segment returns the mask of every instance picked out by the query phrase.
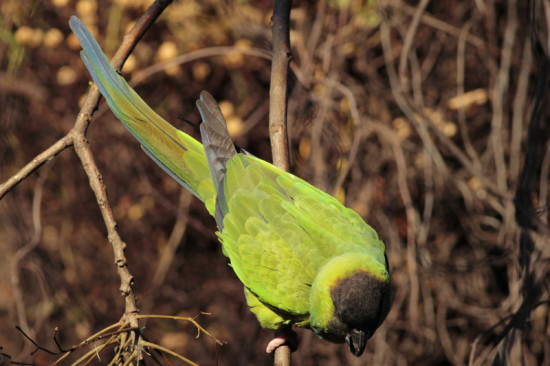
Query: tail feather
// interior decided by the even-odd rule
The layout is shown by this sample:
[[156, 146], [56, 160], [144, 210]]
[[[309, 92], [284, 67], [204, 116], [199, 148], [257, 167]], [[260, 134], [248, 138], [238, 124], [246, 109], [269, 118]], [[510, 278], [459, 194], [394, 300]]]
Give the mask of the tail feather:
[[202, 91], [199, 99], [196, 103], [201, 115], [203, 123], [200, 126], [201, 136], [215, 188], [218, 193], [216, 201], [215, 217], [219, 230], [223, 231], [223, 212], [225, 212], [221, 206], [225, 204], [225, 199], [224, 190], [218, 188], [221, 186], [227, 170], [226, 165], [229, 160], [238, 153], [230, 137], [225, 120], [219, 106], [213, 97], [207, 91]]
[[112, 67], [96, 41], [88, 30], [78, 18], [73, 15], [69, 23], [71, 28], [78, 39], [83, 49], [81, 56], [93, 79], [113, 112], [136, 138], [149, 156], [176, 180], [204, 202], [209, 212], [214, 216], [216, 191], [208, 165], [207, 159], [202, 145], [190, 136], [172, 126], [153, 111]]
[[237, 152], [228, 132], [225, 120], [219, 106], [213, 97], [207, 91], [202, 91], [199, 99], [196, 103], [201, 115], [203, 123], [200, 125], [201, 137], [216, 190], [226, 173], [226, 162], [233, 157]]

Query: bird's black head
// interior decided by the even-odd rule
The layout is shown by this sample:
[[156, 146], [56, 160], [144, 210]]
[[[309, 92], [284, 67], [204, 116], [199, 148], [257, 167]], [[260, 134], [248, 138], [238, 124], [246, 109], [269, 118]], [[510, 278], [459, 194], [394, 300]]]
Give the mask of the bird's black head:
[[341, 323], [347, 328], [347, 334], [345, 340], [354, 355], [359, 356], [363, 353], [365, 347], [368, 339], [373, 335], [375, 331], [385, 318], [390, 307], [391, 287], [389, 280], [384, 281], [366, 272], [357, 272], [357, 273], [340, 281], [331, 290], [331, 296], [335, 309], [336, 316]]

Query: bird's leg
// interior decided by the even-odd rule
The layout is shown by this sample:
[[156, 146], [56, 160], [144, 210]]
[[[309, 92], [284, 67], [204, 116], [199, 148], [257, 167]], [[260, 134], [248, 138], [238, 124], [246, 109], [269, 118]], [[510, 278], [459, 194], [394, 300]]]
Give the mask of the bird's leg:
[[281, 328], [275, 332], [275, 338], [271, 340], [268, 344], [266, 348], [266, 353], [270, 354], [274, 353], [277, 348], [283, 345], [288, 345], [293, 353], [296, 350], [298, 346], [297, 334], [292, 330], [290, 326], [286, 326]]

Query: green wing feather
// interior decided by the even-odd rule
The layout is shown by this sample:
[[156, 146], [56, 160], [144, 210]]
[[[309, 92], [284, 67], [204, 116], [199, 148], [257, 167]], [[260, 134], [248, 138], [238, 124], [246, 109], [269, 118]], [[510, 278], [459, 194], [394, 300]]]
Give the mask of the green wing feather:
[[213, 215], [216, 194], [202, 144], [183, 132], [178, 130], [153, 111], [112, 67], [96, 41], [88, 30], [77, 17], [71, 16], [69, 23], [71, 28], [78, 39], [83, 49], [81, 56], [92, 77], [114, 114], [118, 117], [141, 144], [147, 154], [177, 181], [188, 189], [197, 197], [204, 202], [209, 212]]
[[[279, 169], [268, 163], [255, 157], [237, 154], [228, 162], [224, 185], [227, 209], [224, 215], [224, 229], [221, 235], [224, 253], [230, 258], [232, 267], [249, 292], [246, 297], [264, 327], [278, 328], [281, 324], [307, 318], [311, 309], [310, 298], [311, 286], [320, 268], [331, 258], [348, 253], [368, 253], [384, 264], [384, 246], [373, 229], [369, 226], [353, 211], [342, 206], [336, 199], [296, 177]], [[260, 315], [267, 310], [260, 307], [260, 303], [274, 312], [271, 317]]]

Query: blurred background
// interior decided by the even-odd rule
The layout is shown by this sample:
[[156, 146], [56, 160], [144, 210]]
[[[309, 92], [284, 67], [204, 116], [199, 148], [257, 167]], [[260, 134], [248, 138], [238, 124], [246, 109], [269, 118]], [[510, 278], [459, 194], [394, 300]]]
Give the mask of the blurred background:
[[[520, 247], [513, 201], [526, 151], [527, 128], [534, 98], [539, 64], [530, 51], [529, 2], [496, 0], [399, 1], [323, 0], [317, 2], [295, 1], [291, 15], [292, 68], [289, 101], [289, 132], [292, 171], [356, 210], [377, 231], [386, 244], [395, 290], [393, 308], [359, 360], [344, 346], [321, 341], [309, 331], [299, 331], [300, 348], [293, 356], [293, 365], [413, 365], [550, 364], [550, 323], [548, 301], [549, 236], [540, 231], [530, 248]], [[87, 134], [112, 204], [143, 313], [194, 316], [201, 325], [227, 345], [219, 347], [184, 321], [143, 322], [146, 337], [203, 365], [270, 365], [273, 359], [263, 351], [273, 332], [261, 329], [245, 303], [242, 286], [227, 263], [215, 235], [215, 224], [202, 205], [152, 162], [102, 101]], [[99, 209], [74, 150], [69, 147], [0, 199], [0, 348], [4, 360], [49, 364], [57, 358], [42, 351], [29, 355], [34, 348], [14, 326], [19, 326], [40, 345], [55, 351], [54, 332], [65, 349], [120, 319], [125, 309], [113, 256]], [[266, 160], [271, 160], [268, 124], [270, 61], [260, 56], [270, 53], [272, 1], [187, 1], [174, 1], [144, 36], [121, 72], [155, 111], [179, 128], [197, 137], [199, 119], [195, 104], [201, 90], [208, 90], [220, 103], [235, 143]], [[71, 130], [91, 80], [79, 56], [80, 46], [68, 26], [69, 16], [77, 14], [92, 32], [108, 56], [112, 56], [124, 35], [152, 1], [40, 0], [3, 0], [0, 6], [0, 182], [4, 182], [28, 162]], [[535, 162], [531, 197], [541, 223], [547, 223], [549, 151], [547, 143]], [[548, 11], [548, 2], [538, 2], [537, 15]], [[545, 41], [546, 22], [538, 28]], [[548, 126], [544, 126], [540, 137], [547, 136]]]

